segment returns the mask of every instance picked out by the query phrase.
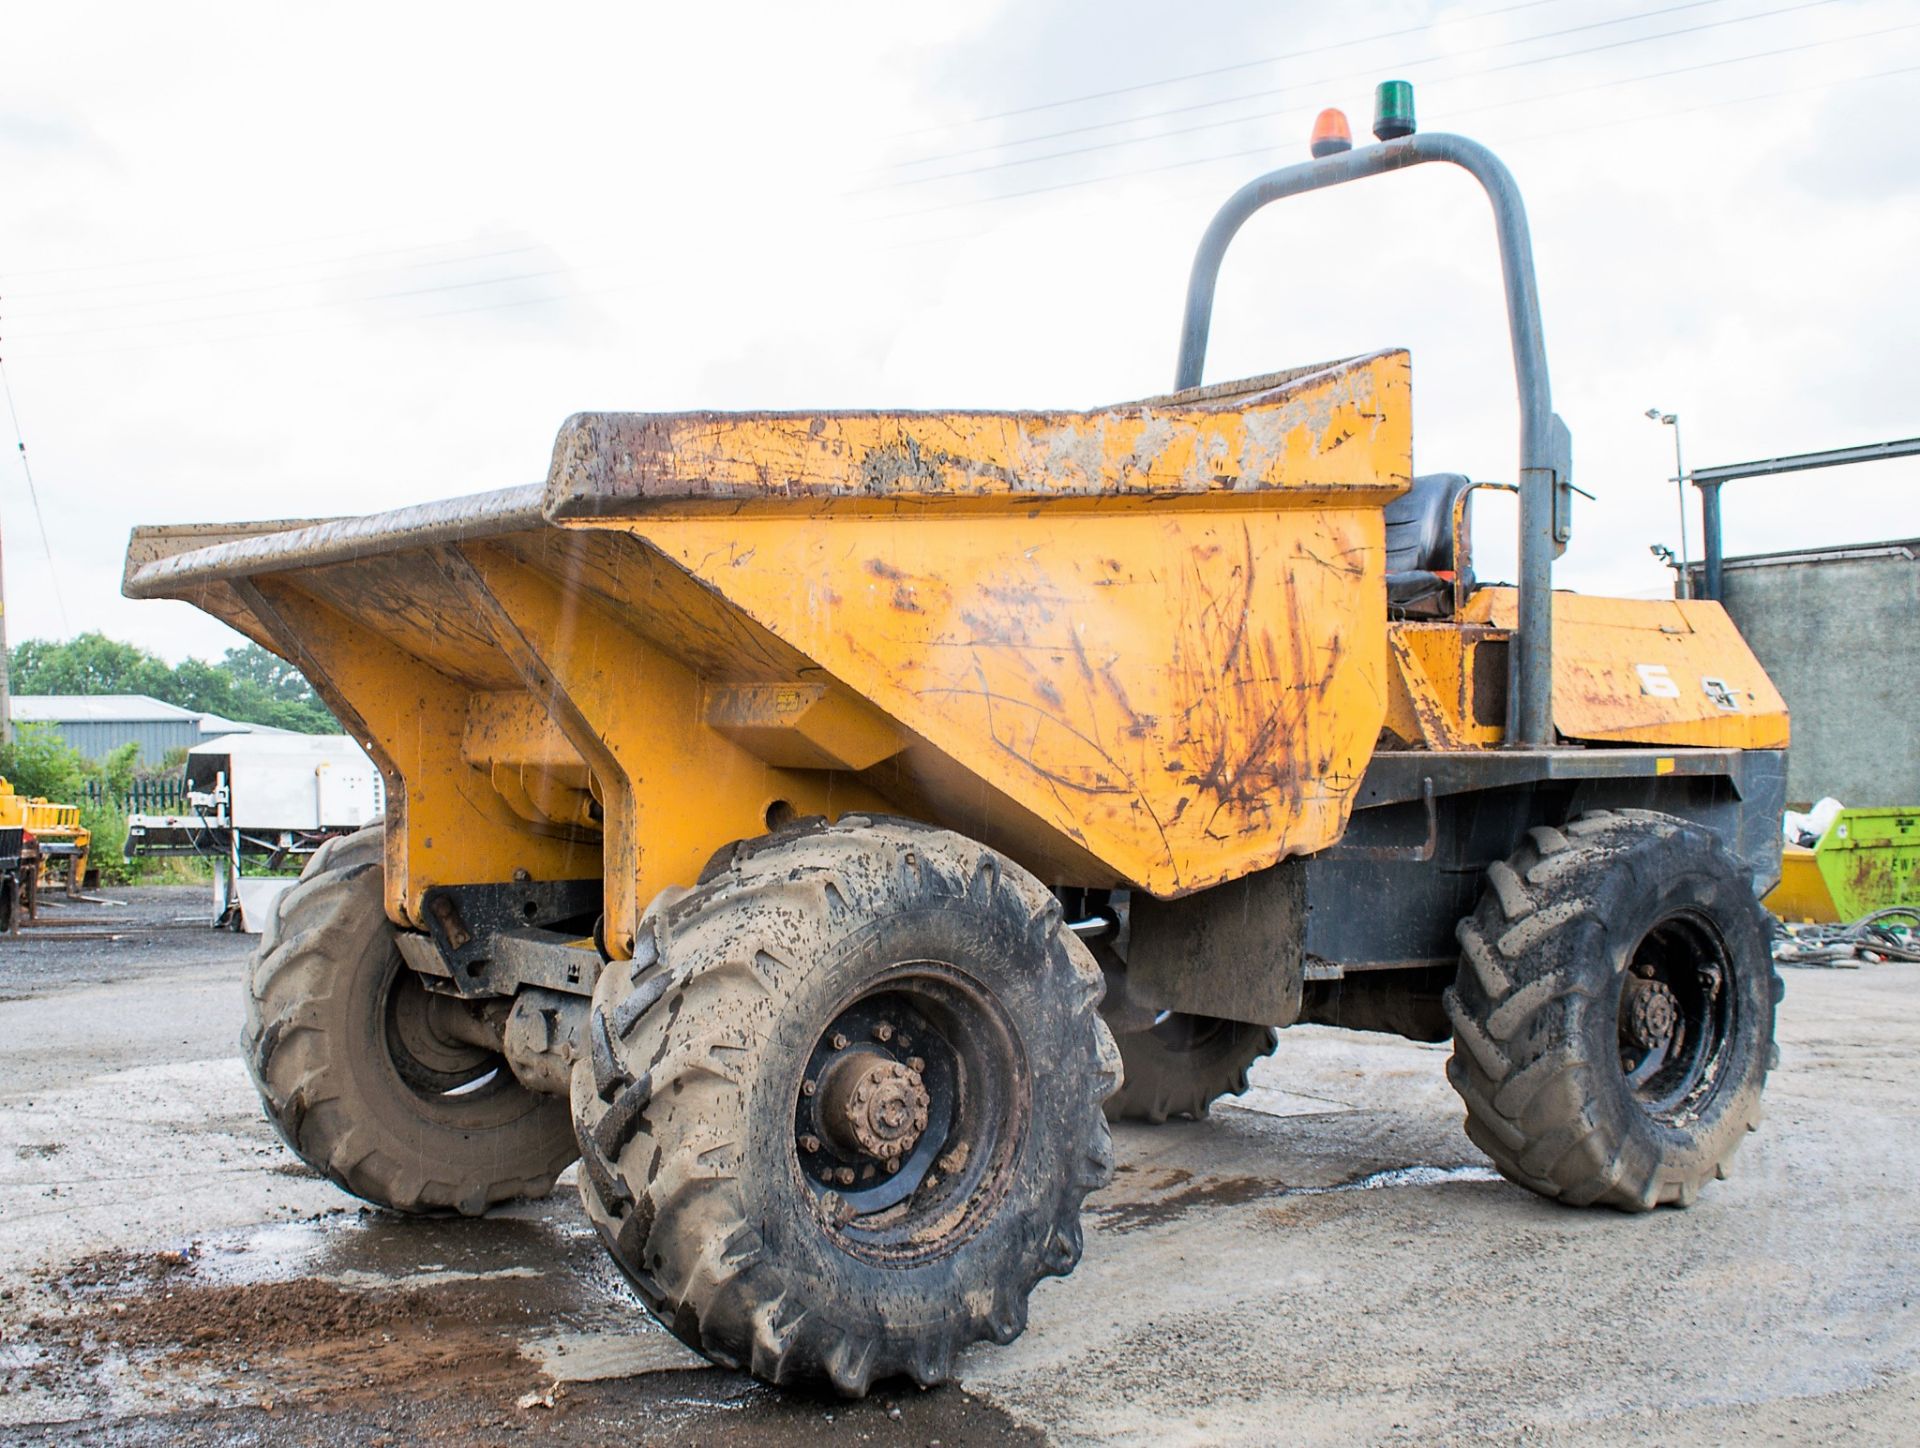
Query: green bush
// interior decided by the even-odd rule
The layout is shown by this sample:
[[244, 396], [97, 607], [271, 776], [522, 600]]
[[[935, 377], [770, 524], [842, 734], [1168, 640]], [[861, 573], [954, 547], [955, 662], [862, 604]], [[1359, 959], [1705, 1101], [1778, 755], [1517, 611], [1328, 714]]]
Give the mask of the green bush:
[[133, 883], [143, 875], [146, 861], [129, 861], [123, 854], [129, 827], [126, 814], [110, 801], [82, 803], [81, 822], [91, 832], [90, 863], [97, 871], [101, 884], [121, 885]]
[[28, 798], [42, 797], [56, 803], [73, 803], [79, 798], [91, 769], [87, 760], [64, 741], [51, 726], [30, 724], [17, 726], [12, 744], [0, 746], [0, 775], [9, 781], [18, 795]]

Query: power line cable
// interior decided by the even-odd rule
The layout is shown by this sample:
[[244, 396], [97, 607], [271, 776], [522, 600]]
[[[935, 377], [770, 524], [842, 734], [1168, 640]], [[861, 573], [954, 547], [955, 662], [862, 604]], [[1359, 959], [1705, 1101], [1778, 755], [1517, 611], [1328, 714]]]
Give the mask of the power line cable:
[[[26, 313], [27, 318], [37, 319], [102, 311], [115, 311], [137, 306], [156, 306], [307, 286], [432, 267], [452, 266], [524, 254], [545, 249], [540, 242], [527, 245], [448, 258], [443, 258], [306, 277], [293, 277], [284, 280], [141, 301], [136, 299]], [[14, 294], [14, 300], [31, 300], [51, 294]], [[148, 285], [175, 285], [171, 283], [151, 283]]]
[[4, 391], [16, 439], [19, 459], [25, 475], [30, 497], [48, 565], [50, 579], [61, 617], [63, 630], [70, 632], [71, 626], [60, 585], [59, 572], [54, 562], [42, 511], [30, 465], [26, 444], [21, 430], [14, 399], [3, 361], [0, 361], [0, 390]]
[[[1370, 65], [1362, 71], [1177, 106], [954, 151], [892, 164], [890, 169], [929, 164], [1133, 124], [1265, 98], [1300, 89], [1393, 70], [1408, 69], [1471, 55], [1477, 55], [1588, 31], [1657, 18], [1672, 13], [1724, 2], [1720, 0], [1688, 0], [1662, 8], [1497, 42], [1439, 57], [1428, 57]], [[1390, 33], [1395, 36], [1428, 33], [1431, 25]], [[1306, 51], [1274, 58], [1263, 64], [1305, 56], [1319, 51]], [[1321, 51], [1344, 48], [1330, 45]]]
[[1424, 32], [1438, 25], [1484, 19], [1564, 1], [1560, 0], [1523, 0], [1519, 3], [1475, 13], [1350, 39], [1268, 57], [1005, 110], [955, 122], [939, 123], [896, 134], [896, 140], [940, 131], [955, 130], [992, 121], [1114, 97], [1221, 75]]
[[27, 340], [44, 340], [159, 327], [176, 327], [324, 309], [428, 294], [542, 279], [571, 274], [582, 268], [562, 267], [459, 282], [397, 290], [335, 300], [188, 317], [125, 323], [27, 334]]
[[[397, 261], [383, 267], [365, 267], [313, 277], [290, 277], [274, 282], [256, 282], [250, 286], [231, 286], [217, 292], [189, 292], [183, 296], [165, 296], [143, 302], [138, 297], [80, 307], [60, 307], [28, 314], [32, 317], [66, 317], [82, 311], [118, 311], [123, 307], [162, 307], [172, 302], [204, 302], [220, 296], [243, 296], [249, 292], [271, 292], [292, 286], [318, 286], [355, 277], [379, 277], [395, 271], [418, 271], [424, 267], [458, 267], [470, 261], [485, 261], [542, 250], [544, 244], [533, 242], [527, 246], [511, 246], [490, 252], [473, 252], [453, 257], [429, 257], [424, 261]], [[266, 267], [258, 267], [161, 282], [116, 282], [111, 286], [69, 288], [66, 292], [7, 292], [17, 302], [35, 302], [51, 296], [92, 296], [133, 286], [182, 286], [191, 280], [221, 280], [228, 277], [245, 277], [259, 271], [291, 271], [296, 267], [323, 267], [331, 261], [305, 261]], [[403, 252], [371, 252], [366, 255], [403, 255]], [[340, 257], [340, 261], [352, 261], [358, 257]]]
[[[1501, 144], [1529, 144], [1600, 129], [1659, 120], [1920, 73], [1920, 63], [1630, 116], [1619, 117], [1548, 131], [1530, 131], [1502, 140]], [[1255, 156], [1271, 156], [1279, 147], [1265, 145], [1159, 165], [896, 214], [892, 219], [1084, 187]], [[381, 328], [446, 317], [542, 305], [555, 305], [636, 290], [651, 283], [635, 282], [622, 285], [414, 314], [361, 324]], [[1650, 79], [1879, 35], [1883, 30], [1844, 37], [1600, 83], [1582, 90], [1638, 83]], [[215, 346], [239, 342], [278, 340], [340, 329], [331, 326], [291, 331], [275, 330], [193, 340], [194, 346]], [[69, 360], [179, 346], [171, 341], [38, 354], [36, 360]], [[1512, 100], [1475, 108], [1483, 111], [1526, 102]], [[978, 234], [937, 239], [932, 243], [965, 241]], [[1897, 30], [1920, 27], [1918, 23], [1887, 28]]]
[[1618, 86], [1668, 78], [1755, 60], [1774, 58], [1840, 44], [1920, 29], [1920, 20], [1844, 36], [1830, 37], [1787, 46], [1687, 65], [1627, 78], [1556, 89], [1550, 97], [1535, 95], [1508, 99], [1448, 111], [1450, 117], [1473, 115], [1577, 95]]
[[214, 256], [239, 255], [296, 246], [316, 245], [325, 242], [372, 235], [389, 228], [375, 227], [317, 237], [300, 238], [229, 248], [216, 248], [159, 258], [149, 258], [130, 261], [87, 263], [17, 271], [10, 274], [22, 277], [45, 276], [149, 266], [168, 265], [181, 261], [195, 261]]
[[[1272, 143], [1243, 149], [1066, 181], [982, 197], [965, 198], [910, 210], [883, 214], [878, 220], [890, 221], [991, 204], [1189, 168], [1213, 162], [1272, 155], [1280, 148]], [[1859, 77], [1868, 80], [1909, 73], [1904, 70], [1890, 70]], [[1672, 113], [1689, 115], [1693, 110], [1714, 108], [1719, 102]], [[1788, 50], [1808, 49], [1830, 42], [1808, 42]], [[1607, 85], [1634, 84], [1643, 77], [1630, 77]], [[1291, 114], [1306, 114], [1311, 106], [1294, 109]], [[1551, 134], [1570, 134], [1574, 131], [1558, 131]], [[1736, 99], [1723, 104], [1743, 103]], [[1797, 90], [1777, 94], [1798, 94]], [[1821, 89], [1822, 84], [1807, 89]]]
[[[1301, 108], [1290, 107], [1154, 132], [1150, 135], [1124, 138], [867, 187], [845, 194], [854, 195], [888, 192], [1132, 146], [1146, 145], [1181, 136], [1290, 115]], [[1442, 82], [1476, 78], [1756, 21], [1802, 10], [1834, 4], [1838, 0], [1801, 0], [1794, 4], [1751, 15], [1730, 17], [1662, 32], [1518, 60], [1442, 78]], [[1233, 98], [1240, 101], [1328, 87], [1379, 73], [1383, 67], [1370, 68]], [[1720, 0], [1688, 0], [1687, 4], [1630, 18], [1643, 19], [1716, 2]], [[1432, 59], [1402, 61], [1385, 69], [1405, 70], [1436, 62]], [[1144, 120], [1203, 107], [1185, 107], [1137, 119]], [[1478, 54], [1506, 47], [1494, 46], [1462, 54]]]
[[[533, 297], [363, 321], [348, 319], [341, 325], [327, 325], [289, 330], [281, 329], [234, 334], [223, 337], [191, 339], [190, 346], [216, 346], [228, 343], [295, 338], [345, 330], [354, 325], [377, 331], [420, 321], [543, 305], [553, 305], [623, 293], [655, 285], [652, 281], [645, 280], [611, 286], [564, 292], [548, 296]], [[34, 354], [37, 361], [68, 360], [178, 348], [182, 343], [171, 339], [163, 342], [139, 343], [116, 347], [90, 348], [75, 351]]]

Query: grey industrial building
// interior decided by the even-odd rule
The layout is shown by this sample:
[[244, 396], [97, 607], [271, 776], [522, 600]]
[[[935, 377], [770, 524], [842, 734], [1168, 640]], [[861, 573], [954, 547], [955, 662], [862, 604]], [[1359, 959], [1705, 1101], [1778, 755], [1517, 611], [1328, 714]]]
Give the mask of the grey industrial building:
[[1788, 800], [1803, 805], [1828, 795], [1850, 806], [1920, 806], [1920, 709], [1915, 706], [1912, 683], [1920, 674], [1920, 538], [1882, 542], [1728, 558], [1723, 567], [1722, 602], [1784, 697], [1791, 715], [1792, 736], [1788, 759]]
[[145, 766], [161, 765], [169, 751], [188, 748], [214, 738], [237, 733], [280, 732], [267, 726], [235, 721], [181, 707], [143, 695], [15, 695], [11, 701], [11, 717], [15, 726], [51, 726], [69, 745], [90, 760], [99, 760], [132, 740], [140, 745], [139, 763]]

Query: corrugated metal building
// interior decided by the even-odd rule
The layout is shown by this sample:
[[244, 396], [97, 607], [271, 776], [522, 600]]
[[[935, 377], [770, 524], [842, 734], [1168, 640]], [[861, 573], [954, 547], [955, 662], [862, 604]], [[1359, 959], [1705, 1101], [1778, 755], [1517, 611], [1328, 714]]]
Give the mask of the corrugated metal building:
[[267, 726], [228, 720], [216, 715], [201, 713], [142, 695], [15, 695], [11, 701], [11, 716], [15, 725], [50, 725], [66, 742], [89, 760], [98, 760], [132, 740], [140, 744], [140, 764], [159, 765], [170, 750], [190, 748], [213, 738], [238, 733], [283, 732]]

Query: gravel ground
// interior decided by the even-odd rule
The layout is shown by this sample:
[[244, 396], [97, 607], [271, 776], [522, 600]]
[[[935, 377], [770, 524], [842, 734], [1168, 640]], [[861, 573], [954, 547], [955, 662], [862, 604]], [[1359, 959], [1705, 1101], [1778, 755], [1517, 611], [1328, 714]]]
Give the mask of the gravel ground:
[[0, 1438], [25, 1443], [507, 1443], [533, 1432], [557, 1442], [766, 1443], [1677, 1442], [1910, 1443], [1920, 1401], [1916, 1183], [1920, 966], [1790, 972], [1768, 1122], [1696, 1208], [1639, 1218], [1553, 1207], [1499, 1181], [1459, 1131], [1460, 1109], [1441, 1076], [1445, 1049], [1312, 1027], [1289, 1032], [1244, 1102], [1202, 1123], [1119, 1130], [1117, 1182], [1090, 1200], [1087, 1257], [1073, 1278], [1041, 1285], [1024, 1339], [966, 1356], [959, 1386], [928, 1393], [890, 1385], [858, 1405], [780, 1394], [696, 1360], [646, 1317], [602, 1257], [566, 1180], [554, 1196], [472, 1221], [406, 1221], [364, 1207], [300, 1166], [265, 1125], [234, 1048], [247, 939], [207, 930], [201, 889], [116, 891], [113, 905], [60, 905], [45, 928], [0, 943]]

